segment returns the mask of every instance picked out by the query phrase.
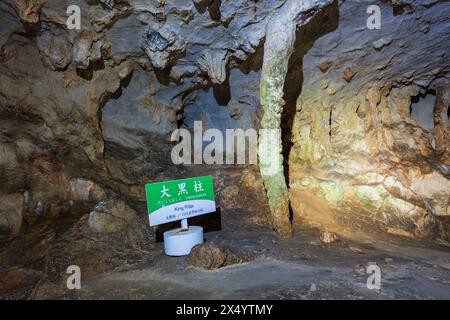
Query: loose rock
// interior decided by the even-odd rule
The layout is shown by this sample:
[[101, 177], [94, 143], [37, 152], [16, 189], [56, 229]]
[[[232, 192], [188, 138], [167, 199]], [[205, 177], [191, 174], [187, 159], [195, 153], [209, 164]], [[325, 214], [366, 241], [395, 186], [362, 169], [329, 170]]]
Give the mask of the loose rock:
[[340, 239], [338, 235], [336, 233], [328, 231], [323, 231], [320, 238], [323, 243], [328, 244], [334, 243], [340, 241]]
[[232, 249], [222, 242], [213, 240], [194, 247], [189, 255], [188, 260], [189, 264], [193, 266], [209, 270], [246, 262], [251, 260], [251, 256], [244, 252], [237, 253], [237, 248]]

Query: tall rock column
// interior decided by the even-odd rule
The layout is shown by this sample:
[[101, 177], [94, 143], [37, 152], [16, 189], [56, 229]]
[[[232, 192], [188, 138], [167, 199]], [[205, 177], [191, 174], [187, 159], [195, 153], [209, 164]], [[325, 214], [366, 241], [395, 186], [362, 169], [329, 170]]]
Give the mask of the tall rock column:
[[258, 149], [260, 164], [260, 170], [264, 181], [275, 230], [286, 237], [292, 235], [292, 228], [289, 211], [289, 196], [283, 168], [282, 142], [281, 131], [281, 117], [284, 105], [283, 96], [284, 81], [288, 70], [289, 58], [293, 52], [297, 28], [307, 23], [326, 6], [332, 4], [333, 0], [288, 0], [271, 18], [266, 27], [266, 33], [262, 71], [260, 83], [260, 99], [264, 112], [261, 124], [263, 130], [261, 135]]

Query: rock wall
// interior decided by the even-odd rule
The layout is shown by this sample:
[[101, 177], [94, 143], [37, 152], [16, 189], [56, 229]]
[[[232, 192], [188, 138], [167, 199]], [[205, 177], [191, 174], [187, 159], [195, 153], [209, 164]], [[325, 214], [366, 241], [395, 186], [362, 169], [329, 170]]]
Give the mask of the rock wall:
[[363, 232], [376, 230], [413, 237], [449, 239], [450, 193], [449, 166], [449, 119], [450, 87], [448, 82], [450, 25], [448, 18], [450, 3], [442, 1], [404, 1], [401, 13], [389, 4], [381, 4], [381, 30], [368, 30], [365, 26], [367, 17], [364, 13], [369, 1], [346, 2], [340, 6], [339, 27], [316, 41], [303, 58], [303, 84], [301, 93], [296, 102], [292, 128], [292, 146], [289, 158], [290, 199], [295, 219], [325, 228], [347, 231], [358, 229]]
[[[258, 106], [258, 80], [256, 63], [259, 49], [263, 40], [266, 21], [284, 2], [279, 0], [259, 2], [248, 1], [159, 1], [8, 0], [0, 2], [0, 128], [0, 149], [1, 193], [10, 199], [24, 199], [23, 209], [2, 209], [2, 225], [6, 237], [20, 233], [16, 216], [31, 222], [37, 216], [45, 216], [75, 202], [85, 202], [93, 184], [105, 191], [103, 198], [120, 197], [132, 204], [141, 214], [145, 214], [144, 182], [185, 177], [197, 169], [173, 165], [170, 157], [173, 144], [170, 140], [172, 131], [178, 127], [192, 128], [193, 120], [204, 120], [204, 127], [234, 128], [251, 127], [259, 123], [256, 113]], [[71, 5], [78, 5], [81, 13], [81, 30], [69, 30], [65, 24], [69, 16], [66, 10]], [[220, 187], [217, 191], [218, 198], [229, 183], [228, 178], [223, 178], [224, 169], [210, 168]], [[249, 189], [250, 197], [260, 191]]]

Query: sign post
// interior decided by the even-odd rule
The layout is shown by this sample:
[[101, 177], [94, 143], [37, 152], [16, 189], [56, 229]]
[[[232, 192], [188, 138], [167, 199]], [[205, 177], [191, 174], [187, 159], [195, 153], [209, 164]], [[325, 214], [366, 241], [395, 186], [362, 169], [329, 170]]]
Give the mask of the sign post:
[[170, 181], [146, 184], [145, 187], [150, 226], [153, 226], [174, 221], [181, 220], [181, 228], [179, 228], [164, 232], [164, 250], [166, 255], [173, 256], [180, 256], [189, 254], [192, 247], [203, 242], [203, 228], [198, 226], [188, 226], [187, 218], [214, 212], [216, 211], [212, 177], [210, 176], [199, 177]]

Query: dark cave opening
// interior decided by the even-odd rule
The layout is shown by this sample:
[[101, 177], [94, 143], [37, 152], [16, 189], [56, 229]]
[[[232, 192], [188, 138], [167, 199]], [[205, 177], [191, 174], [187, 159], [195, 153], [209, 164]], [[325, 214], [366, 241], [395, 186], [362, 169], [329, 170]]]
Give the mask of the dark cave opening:
[[209, 14], [211, 19], [217, 21], [219, 21], [221, 18], [221, 13], [220, 9], [222, 0], [212, 0], [209, 5], [208, 8]]
[[84, 79], [89, 81], [92, 80], [95, 71], [101, 70], [105, 68], [105, 66], [103, 58], [98, 60], [97, 60], [90, 63], [88, 67], [86, 69], [76, 68], [76, 72], [78, 76]]
[[218, 105], [223, 106], [225, 106], [230, 102], [231, 98], [231, 91], [229, 81], [230, 73], [228, 69], [226, 78], [224, 82], [220, 84], [213, 84], [212, 89], [213, 87], [213, 93]]
[[397, 3], [393, 1], [392, 0], [392, 5], [393, 15], [396, 16], [403, 15], [404, 13], [408, 13], [407, 14], [413, 11], [414, 9], [414, 8], [411, 4], [401, 3]]

